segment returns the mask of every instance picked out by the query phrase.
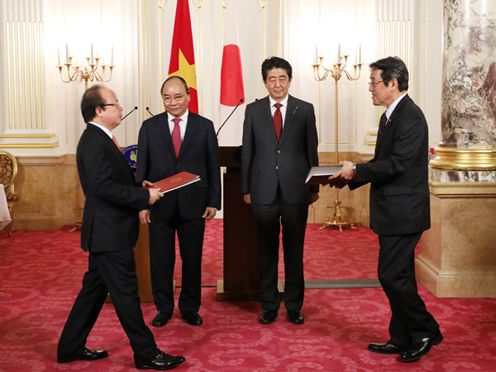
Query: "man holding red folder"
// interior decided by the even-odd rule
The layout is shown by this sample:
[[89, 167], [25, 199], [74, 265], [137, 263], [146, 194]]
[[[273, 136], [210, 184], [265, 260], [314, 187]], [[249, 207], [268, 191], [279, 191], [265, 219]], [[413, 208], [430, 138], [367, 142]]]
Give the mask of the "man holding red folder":
[[[143, 320], [135, 269], [134, 248], [138, 235], [138, 211], [150, 204], [156, 203], [162, 196], [158, 189], [147, 190], [137, 186], [134, 175], [113, 139], [112, 130], [118, 126], [122, 119], [122, 108], [115, 93], [110, 89], [100, 85], [93, 85], [84, 93], [81, 103], [81, 111], [87, 126], [78, 143], [76, 157], [78, 173], [85, 198], [81, 236], [81, 246], [84, 251], [88, 251], [88, 269], [83, 278], [82, 285], [62, 331], [57, 348], [57, 363], [66, 363], [80, 361], [94, 361], [108, 357], [108, 352], [104, 350], [93, 350], [86, 347], [87, 339], [109, 294], [121, 324], [128, 338], [134, 354], [135, 368], [140, 369], [149, 369], [160, 370], [171, 369], [185, 361], [184, 357], [169, 355], [158, 349], [152, 333]], [[72, 369], [78, 369], [75, 365]]]
[[201, 303], [201, 262], [205, 220], [212, 219], [220, 208], [221, 194], [218, 145], [213, 122], [188, 110], [189, 97], [189, 89], [185, 80], [178, 76], [170, 76], [163, 84], [160, 90], [166, 111], [145, 121], [140, 130], [138, 144], [138, 153], [136, 177], [138, 181], [148, 180], [155, 182], [184, 171], [200, 176], [200, 181], [167, 193], [162, 199], [150, 208], [140, 212], [140, 219], [143, 224], [148, 223], [150, 228], [150, 251], [152, 290], [155, 304], [158, 311], [151, 324], [157, 327], [163, 326], [171, 319], [174, 308], [173, 277], [175, 258], [175, 236], [177, 232], [182, 263], [182, 275], [181, 290], [178, 306], [183, 318], [188, 324], [198, 326], [204, 322], [198, 313]]

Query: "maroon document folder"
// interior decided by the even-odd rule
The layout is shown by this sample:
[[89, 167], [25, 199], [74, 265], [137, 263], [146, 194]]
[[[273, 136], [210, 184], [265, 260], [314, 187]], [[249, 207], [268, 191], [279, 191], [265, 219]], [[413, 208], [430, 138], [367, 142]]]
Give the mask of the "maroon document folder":
[[185, 171], [183, 171], [174, 175], [158, 181], [154, 182], [153, 185], [148, 187], [155, 188], [159, 188], [161, 192], [169, 192], [191, 184], [200, 181], [200, 176], [195, 174], [190, 173]]

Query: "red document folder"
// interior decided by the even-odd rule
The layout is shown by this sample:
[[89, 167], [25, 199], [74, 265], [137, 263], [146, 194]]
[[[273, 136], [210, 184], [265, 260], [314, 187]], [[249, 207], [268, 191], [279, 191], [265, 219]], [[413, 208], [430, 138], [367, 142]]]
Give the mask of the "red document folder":
[[161, 192], [169, 192], [191, 184], [200, 181], [200, 176], [195, 174], [190, 173], [185, 171], [183, 171], [174, 175], [158, 181], [154, 182], [153, 185], [148, 187], [155, 188], [159, 188]]

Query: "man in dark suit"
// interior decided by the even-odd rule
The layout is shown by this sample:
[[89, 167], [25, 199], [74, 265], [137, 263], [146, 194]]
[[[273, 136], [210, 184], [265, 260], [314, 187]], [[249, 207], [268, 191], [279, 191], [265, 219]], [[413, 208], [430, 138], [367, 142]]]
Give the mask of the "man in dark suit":
[[76, 158], [80, 180], [85, 197], [81, 238], [82, 249], [89, 252], [88, 270], [84, 275], [82, 287], [77, 297], [63, 330], [58, 344], [57, 359], [58, 363], [64, 363], [80, 360], [95, 360], [107, 357], [108, 353], [103, 350], [91, 350], [86, 348], [86, 340], [100, 313], [109, 292], [122, 326], [128, 337], [134, 352], [135, 367], [139, 369], [155, 369], [160, 370], [172, 368], [186, 360], [181, 356], [168, 355], [158, 349], [153, 336], [143, 319], [138, 292], [133, 249], [137, 240], [139, 223], [138, 211], [150, 204], [154, 204], [162, 196], [158, 189], [145, 189], [137, 186], [132, 172], [113, 139], [111, 130], [119, 125], [122, 117], [122, 109], [114, 92], [102, 86], [94, 85], [84, 93], [81, 104], [81, 111], [87, 126], [79, 141]]
[[165, 112], [146, 120], [140, 129], [138, 142], [137, 181], [157, 181], [183, 171], [200, 175], [201, 181], [168, 193], [158, 202], [149, 209], [140, 212], [140, 219], [143, 224], [149, 223], [151, 275], [153, 298], [158, 311], [151, 324], [157, 327], [165, 325], [171, 318], [174, 308], [173, 277], [175, 261], [175, 235], [177, 231], [182, 262], [182, 272], [181, 291], [178, 304], [183, 319], [190, 325], [199, 326], [204, 322], [198, 312], [201, 304], [201, 263], [205, 221], [213, 218], [220, 207], [221, 193], [218, 145], [213, 124], [210, 120], [188, 111], [189, 90], [185, 80], [177, 76], [171, 76], [164, 81], [161, 90]]
[[278, 262], [280, 229], [282, 225], [285, 272], [284, 301], [289, 321], [295, 324], [304, 324], [304, 316], [301, 310], [304, 298], [303, 250], [308, 211], [308, 205], [318, 199], [318, 186], [309, 186], [304, 183], [310, 167], [318, 165], [317, 147], [318, 143], [313, 105], [288, 95], [292, 77], [292, 67], [285, 59], [272, 57], [262, 63], [262, 76], [269, 96], [247, 105], [243, 129], [242, 168], [242, 189], [245, 203], [251, 204], [256, 221], [261, 250], [261, 300], [262, 312], [257, 320], [263, 324], [270, 324], [276, 319], [280, 302], [280, 295], [277, 288], [278, 278]]
[[383, 344], [369, 344], [368, 349], [374, 352], [388, 354], [400, 354], [400, 361], [409, 362], [418, 360], [443, 339], [437, 322], [427, 310], [423, 301], [418, 294], [414, 266], [414, 251], [423, 231], [430, 228], [430, 214], [428, 178], [428, 128], [426, 120], [421, 110], [407, 94], [408, 84], [408, 71], [402, 60], [396, 57], [388, 57], [370, 64], [371, 71], [369, 87], [374, 105], [386, 106], [387, 110], [381, 117], [374, 158], [367, 163], [355, 165], [348, 161], [342, 162], [342, 170], [331, 179], [331, 185], [342, 186], [344, 181], [353, 181], [349, 184], [350, 190], [370, 182], [370, 220], [372, 230], [379, 235], [380, 249], [379, 253], [378, 274], [382, 286], [389, 300], [392, 314], [389, 326], [390, 340]]

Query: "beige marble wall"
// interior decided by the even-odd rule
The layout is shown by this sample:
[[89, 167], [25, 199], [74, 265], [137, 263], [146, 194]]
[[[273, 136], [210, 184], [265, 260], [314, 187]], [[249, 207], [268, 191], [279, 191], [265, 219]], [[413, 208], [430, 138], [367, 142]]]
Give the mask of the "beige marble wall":
[[31, 230], [60, 228], [61, 226], [74, 224], [81, 219], [83, 198], [76, 169], [74, 154], [54, 157], [18, 157], [18, 173], [15, 183], [16, 189], [19, 199], [15, 206], [15, 228]]
[[[26, 229], [30, 230], [58, 228], [65, 225], [73, 225], [81, 219], [83, 199], [76, 168], [74, 154], [57, 157], [18, 157], [19, 172], [15, 182], [19, 200], [15, 207], [15, 225], [17, 229]], [[345, 188], [339, 191], [339, 197], [342, 203], [343, 211], [348, 219], [356, 225], [369, 226], [369, 186], [367, 185], [352, 192]], [[322, 185], [319, 200], [309, 208], [309, 223], [323, 223], [334, 211], [335, 190]], [[368, 156], [363, 156], [356, 153], [340, 153], [340, 159], [350, 160], [354, 162], [362, 162], [368, 160]], [[335, 163], [334, 153], [319, 153], [320, 165], [327, 165]]]
[[494, 216], [496, 209], [496, 183], [442, 183], [431, 184], [431, 212], [432, 228], [423, 234], [421, 251], [417, 257], [416, 266], [418, 279], [434, 294], [438, 297], [496, 297], [496, 232], [494, 220]]

